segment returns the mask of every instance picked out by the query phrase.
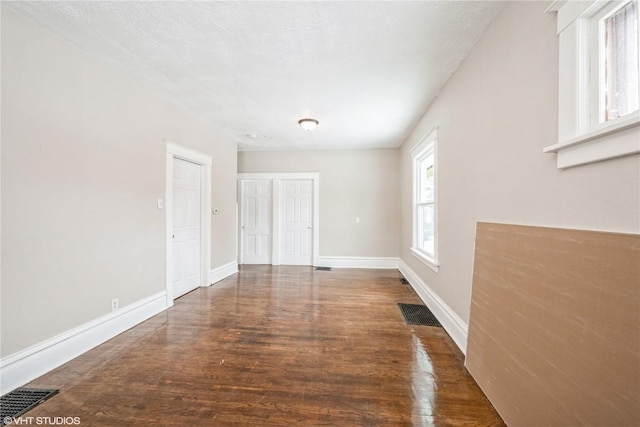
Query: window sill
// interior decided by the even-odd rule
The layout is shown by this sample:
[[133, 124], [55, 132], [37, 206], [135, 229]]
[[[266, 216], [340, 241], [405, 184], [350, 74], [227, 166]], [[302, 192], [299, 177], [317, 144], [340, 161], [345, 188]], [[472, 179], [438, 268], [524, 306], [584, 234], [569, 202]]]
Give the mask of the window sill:
[[640, 116], [636, 116], [623, 120], [554, 145], [548, 146], [543, 149], [543, 153], [558, 153], [557, 167], [561, 169], [605, 160], [632, 154], [640, 153], [640, 138], [638, 138], [637, 129], [640, 125]]
[[429, 267], [432, 270], [437, 273], [438, 273], [439, 269], [439, 265], [431, 259], [425, 255], [423, 253], [412, 247], [410, 249], [413, 256]]

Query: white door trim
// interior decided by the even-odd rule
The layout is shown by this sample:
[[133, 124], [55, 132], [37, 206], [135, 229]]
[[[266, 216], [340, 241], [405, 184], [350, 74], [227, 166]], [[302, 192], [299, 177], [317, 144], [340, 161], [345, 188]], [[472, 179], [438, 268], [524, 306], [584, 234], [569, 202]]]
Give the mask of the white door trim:
[[174, 142], [165, 140], [166, 146], [165, 195], [165, 283], [167, 294], [167, 307], [173, 306], [174, 299], [173, 284], [173, 256], [172, 245], [173, 223], [173, 177], [174, 159], [177, 158], [200, 165], [201, 191], [200, 215], [201, 221], [200, 231], [201, 235], [200, 262], [200, 286], [209, 286], [209, 273], [211, 269], [211, 204], [212, 206], [211, 195], [212, 156], [178, 145]]
[[242, 187], [243, 187], [243, 180], [237, 178], [236, 205], [236, 243], [237, 261], [238, 265], [243, 264], [243, 246], [241, 241], [243, 237], [242, 232], [242, 223], [243, 207], [242, 198], [244, 194]]
[[312, 265], [316, 265], [317, 260], [319, 256], [319, 173], [315, 172], [295, 172], [291, 173], [238, 173], [238, 200], [240, 207], [237, 235], [238, 233], [238, 250], [239, 256], [238, 261], [239, 265], [243, 263], [242, 256], [243, 251], [242, 244], [241, 223], [242, 213], [242, 182], [245, 180], [272, 180], [272, 202], [273, 206], [272, 215], [272, 265], [280, 265], [280, 251], [281, 245], [279, 233], [280, 233], [280, 181], [294, 179], [309, 179], [313, 181], [313, 234]]

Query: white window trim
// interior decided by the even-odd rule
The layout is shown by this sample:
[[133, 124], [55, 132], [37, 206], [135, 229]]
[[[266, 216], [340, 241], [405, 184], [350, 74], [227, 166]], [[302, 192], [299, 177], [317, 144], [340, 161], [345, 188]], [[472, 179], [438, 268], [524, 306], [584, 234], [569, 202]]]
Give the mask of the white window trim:
[[585, 90], [589, 70], [585, 69], [588, 64], [589, 47], [586, 33], [589, 19], [613, 1], [611, 0], [553, 2], [547, 11], [558, 12], [557, 27], [559, 38], [559, 98], [558, 143], [545, 147], [543, 153], [557, 153], [557, 167], [562, 169], [624, 156], [640, 153], [640, 112], [637, 111], [629, 115], [595, 126], [587, 122], [584, 111], [592, 111]]
[[[426, 134], [410, 151], [412, 166], [412, 194], [412, 245], [410, 248], [412, 255], [426, 265], [435, 272], [438, 273], [439, 269], [438, 256], [439, 237], [438, 228], [439, 221], [438, 212], [438, 168], [438, 158], [437, 154], [438, 140], [438, 127], [434, 127], [431, 131]], [[416, 206], [418, 197], [418, 188], [416, 176], [416, 161], [433, 142], [434, 168], [434, 254], [433, 258], [423, 251], [418, 248], [416, 236], [417, 224]]]

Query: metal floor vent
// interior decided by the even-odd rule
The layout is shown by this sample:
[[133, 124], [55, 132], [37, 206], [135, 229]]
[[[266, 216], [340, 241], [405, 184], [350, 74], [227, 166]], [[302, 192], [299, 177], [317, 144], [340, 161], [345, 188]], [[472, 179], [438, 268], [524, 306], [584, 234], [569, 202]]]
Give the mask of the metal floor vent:
[[401, 283], [406, 284], [404, 285], [409, 284], [409, 282], [406, 278], [402, 277], [403, 278], [400, 278]]
[[441, 327], [440, 323], [429, 309], [424, 305], [398, 303], [399, 308], [407, 324], [412, 325], [434, 326]]
[[36, 406], [58, 393], [58, 389], [45, 389], [19, 388], [0, 397], [0, 418], [2, 421], [2, 425], [10, 424], [14, 419], [19, 417]]
[[316, 270], [319, 271], [331, 271], [331, 267], [316, 267]]

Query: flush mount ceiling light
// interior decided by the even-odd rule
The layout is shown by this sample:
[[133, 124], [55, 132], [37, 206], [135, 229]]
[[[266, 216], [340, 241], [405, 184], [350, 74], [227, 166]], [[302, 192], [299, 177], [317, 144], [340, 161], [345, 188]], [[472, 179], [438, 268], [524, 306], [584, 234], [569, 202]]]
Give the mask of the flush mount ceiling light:
[[319, 122], [317, 120], [310, 118], [303, 118], [305, 119], [300, 119], [298, 122], [301, 127], [307, 131], [310, 131], [314, 129], [318, 126]]

